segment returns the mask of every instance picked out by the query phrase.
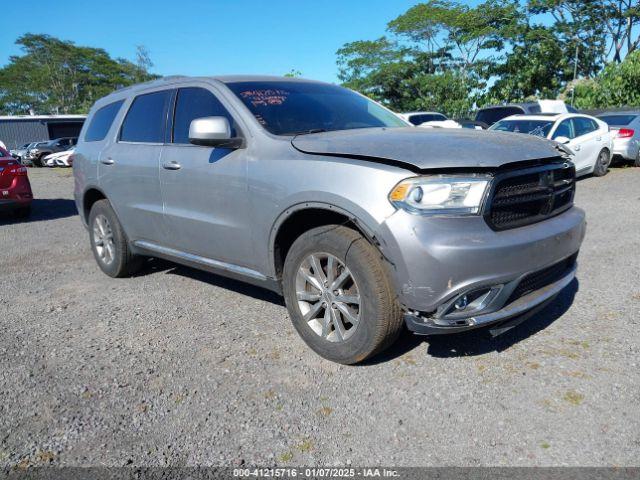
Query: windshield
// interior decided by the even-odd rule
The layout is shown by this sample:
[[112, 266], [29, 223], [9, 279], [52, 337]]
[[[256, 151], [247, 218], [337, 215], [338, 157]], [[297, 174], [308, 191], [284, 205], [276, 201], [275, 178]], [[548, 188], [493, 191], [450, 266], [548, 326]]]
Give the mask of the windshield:
[[345, 88], [327, 84], [289, 81], [248, 81], [246, 82], [230, 82], [226, 84], [231, 90], [246, 106], [264, 128], [275, 135], [291, 135], [317, 132], [379, 127], [404, 127], [408, 125], [392, 113], [374, 102]]
[[507, 131], [510, 132], [530, 134], [542, 137], [547, 137], [552, 127], [554, 122], [542, 120], [527, 120], [522, 119], [518, 120], [502, 120], [494, 124], [489, 130]]
[[638, 115], [632, 115], [626, 114], [628, 115], [611, 115], [599, 116], [598, 118], [606, 123], [611, 126], [616, 126], [629, 125]]

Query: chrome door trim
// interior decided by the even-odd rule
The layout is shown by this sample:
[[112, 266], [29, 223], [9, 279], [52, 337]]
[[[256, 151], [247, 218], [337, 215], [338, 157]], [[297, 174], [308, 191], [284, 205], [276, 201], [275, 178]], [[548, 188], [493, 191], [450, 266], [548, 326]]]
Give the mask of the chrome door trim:
[[138, 240], [133, 242], [135, 246], [154, 252], [169, 256], [178, 258], [187, 261], [207, 266], [216, 269], [233, 273], [260, 280], [267, 280], [267, 277], [259, 272], [245, 267], [227, 263], [178, 250], [142, 240]]

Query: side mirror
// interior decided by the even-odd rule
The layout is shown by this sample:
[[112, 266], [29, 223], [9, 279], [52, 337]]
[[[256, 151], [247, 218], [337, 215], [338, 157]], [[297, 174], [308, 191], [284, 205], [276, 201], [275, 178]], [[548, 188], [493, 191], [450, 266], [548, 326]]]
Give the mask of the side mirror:
[[213, 116], [194, 119], [190, 124], [189, 133], [189, 142], [195, 145], [215, 147], [236, 148], [241, 148], [243, 145], [243, 137], [231, 137], [231, 128], [227, 118], [220, 116]]
[[559, 136], [554, 139], [554, 140], [559, 143], [564, 144], [568, 144], [571, 140], [568, 138], [564, 136]]

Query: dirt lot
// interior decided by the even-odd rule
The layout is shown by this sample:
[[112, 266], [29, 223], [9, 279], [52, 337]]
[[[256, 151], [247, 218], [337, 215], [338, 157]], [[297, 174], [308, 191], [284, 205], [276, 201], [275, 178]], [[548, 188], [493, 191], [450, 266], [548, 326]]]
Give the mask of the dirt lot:
[[480, 332], [431, 340], [406, 334], [392, 350], [364, 366], [346, 367], [324, 361], [311, 352], [296, 335], [280, 298], [267, 291], [155, 260], [138, 277], [114, 280], [98, 271], [72, 200], [72, 179], [70, 170], [30, 170], [36, 198], [33, 217], [27, 222], [0, 221], [0, 465], [250, 465], [254, 464], [331, 465], [640, 465], [640, 169], [616, 168], [605, 177], [580, 180], [576, 203], [588, 212], [588, 234], [580, 256], [579, 277], [554, 304], [527, 323], [495, 340]]

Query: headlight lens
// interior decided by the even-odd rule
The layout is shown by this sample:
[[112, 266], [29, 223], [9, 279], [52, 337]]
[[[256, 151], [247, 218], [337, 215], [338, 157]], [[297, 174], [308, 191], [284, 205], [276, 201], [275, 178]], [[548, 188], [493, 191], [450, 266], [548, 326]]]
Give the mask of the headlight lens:
[[482, 175], [456, 176], [446, 176], [429, 176], [409, 178], [399, 183], [389, 194], [389, 200], [395, 206], [414, 214], [433, 215], [475, 215], [479, 214], [491, 177]]

